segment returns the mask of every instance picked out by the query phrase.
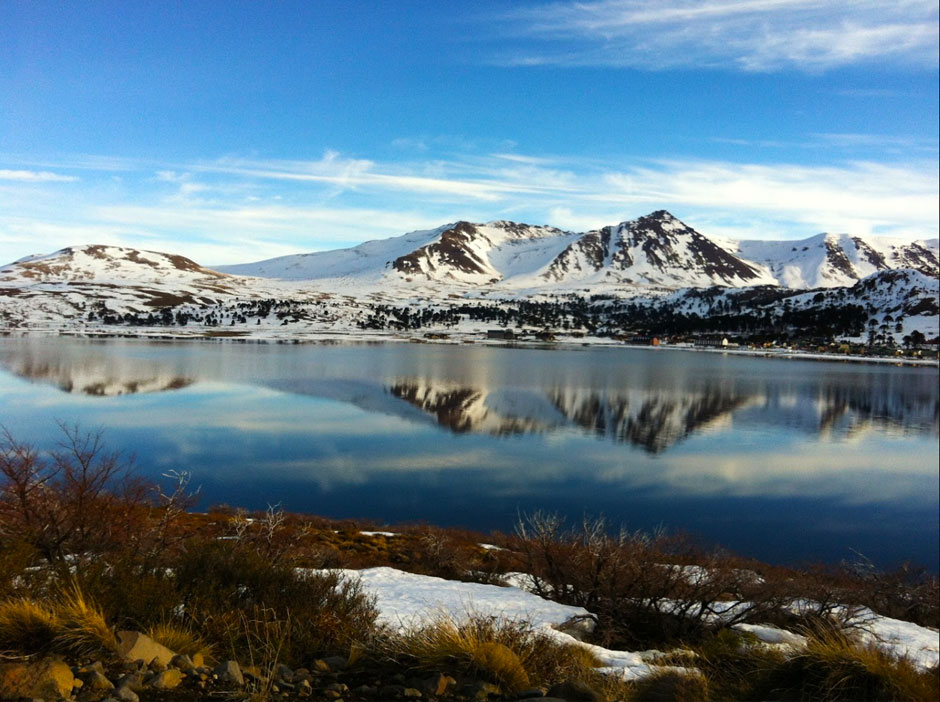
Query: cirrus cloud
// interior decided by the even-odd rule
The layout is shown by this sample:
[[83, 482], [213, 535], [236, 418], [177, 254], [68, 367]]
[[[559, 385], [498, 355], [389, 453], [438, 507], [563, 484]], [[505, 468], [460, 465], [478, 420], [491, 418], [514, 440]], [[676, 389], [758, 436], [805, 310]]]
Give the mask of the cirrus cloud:
[[936, 160], [915, 158], [891, 164], [869, 160], [835, 161], [827, 165], [741, 162], [684, 158], [592, 160], [574, 157], [497, 152], [402, 162], [354, 159], [331, 152], [319, 160], [238, 159], [160, 164], [144, 163], [121, 171], [122, 179], [115, 183], [112, 171], [87, 172], [80, 183], [63, 191], [55, 181], [0, 181], [0, 251], [3, 261], [79, 243], [108, 243], [181, 253], [208, 264], [242, 263], [267, 257], [349, 246], [463, 219], [478, 221], [505, 219], [585, 231], [666, 208], [705, 234], [737, 239], [796, 239], [827, 231], [926, 239], [938, 236], [939, 181]]
[[46, 182], [72, 182], [78, 180], [77, 177], [59, 174], [47, 171], [18, 170], [0, 169], [0, 180], [35, 183]]
[[533, 41], [531, 48], [501, 56], [498, 62], [519, 65], [605, 66], [650, 69], [689, 67], [728, 68], [750, 72], [765, 72], [794, 69], [814, 72], [861, 63], [877, 61], [936, 69], [938, 42], [938, 4], [933, 0], [901, 0], [889, 3], [867, 0], [601, 0], [594, 2], [552, 2], [510, 13], [515, 33]]

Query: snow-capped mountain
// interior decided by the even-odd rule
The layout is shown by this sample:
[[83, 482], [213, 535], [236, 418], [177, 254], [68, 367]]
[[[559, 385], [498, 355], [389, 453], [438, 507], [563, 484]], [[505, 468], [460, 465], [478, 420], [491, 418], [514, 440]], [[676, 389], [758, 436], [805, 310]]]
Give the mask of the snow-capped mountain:
[[938, 276], [938, 239], [906, 242], [885, 238], [851, 236], [847, 234], [820, 234], [803, 240], [793, 241], [767, 241], [745, 240], [733, 244], [735, 252], [740, 257], [757, 263], [770, 272], [776, 284], [793, 289], [846, 286], [878, 271], [899, 268], [915, 269], [929, 276]]
[[535, 273], [547, 257], [553, 255], [559, 246], [575, 235], [550, 227], [539, 227], [502, 221], [479, 225], [461, 221], [445, 229], [430, 243], [393, 261], [392, 268], [405, 278], [420, 277], [435, 280], [448, 280], [476, 283], [494, 283]]
[[114, 246], [96, 245], [85, 245], [64, 248], [53, 253], [30, 256], [0, 268], [0, 281], [10, 282], [19, 277], [34, 282], [108, 282], [161, 283], [171, 280], [182, 284], [227, 278], [225, 274], [206, 268], [183, 256]]
[[575, 279], [593, 281], [609, 280], [642, 286], [651, 285], [670, 288], [721, 285], [737, 286], [774, 283], [772, 277], [758, 266], [735, 255], [666, 212], [661, 210], [641, 218], [587, 233], [581, 236], [554, 259], [542, 276], [547, 280], [562, 281]]
[[251, 264], [216, 267], [225, 273], [289, 280], [326, 281], [388, 287], [404, 284], [441, 284], [533, 292], [589, 287], [599, 293], [606, 287], [635, 290], [652, 287], [673, 290], [690, 287], [776, 285], [794, 289], [845, 286], [879, 270], [909, 267], [934, 276], [938, 271], [938, 240], [908, 242], [870, 237], [822, 234], [800, 241], [729, 241], [710, 239], [662, 209], [640, 218], [583, 233], [504, 221], [476, 224], [463, 221], [342, 250], [280, 257]]
[[89, 306], [107, 305], [112, 308], [139, 309], [184, 304], [202, 304], [223, 296], [231, 296], [239, 287], [238, 279], [204, 267], [183, 256], [122, 247], [98, 245], [85, 245], [65, 248], [50, 254], [30, 256], [0, 268], [0, 302], [6, 297], [16, 305], [0, 305], [0, 319], [5, 319], [10, 326], [16, 326], [27, 318], [35, 316], [66, 319], [82, 317]]
[[[651, 330], [662, 327], [656, 320], [674, 314], [713, 318], [747, 309], [752, 331], [781, 323], [795, 331], [827, 333], [825, 319], [845, 318], [828, 332], [860, 338], [860, 326], [876, 322], [881, 339], [897, 333], [896, 340], [916, 330], [932, 338], [937, 332], [936, 284], [938, 273], [938, 240], [912, 242], [823, 234], [801, 241], [769, 242], [712, 240], [661, 209], [638, 219], [583, 233], [503, 221], [476, 224], [463, 221], [337, 251], [295, 255], [213, 270], [180, 255], [101, 245], [74, 246], [47, 255], [31, 256], [0, 268], [0, 326], [10, 329], [97, 325], [235, 327], [229, 334], [259, 333], [295, 324], [313, 333], [448, 328], [476, 334], [494, 325], [518, 324], [553, 329], [636, 333], [638, 318]], [[537, 306], [594, 297], [589, 307], [541, 309]], [[700, 330], [694, 320], [675, 321], [671, 331]], [[825, 315], [798, 315], [798, 311], [824, 308]], [[622, 301], [605, 309], [603, 299]]]

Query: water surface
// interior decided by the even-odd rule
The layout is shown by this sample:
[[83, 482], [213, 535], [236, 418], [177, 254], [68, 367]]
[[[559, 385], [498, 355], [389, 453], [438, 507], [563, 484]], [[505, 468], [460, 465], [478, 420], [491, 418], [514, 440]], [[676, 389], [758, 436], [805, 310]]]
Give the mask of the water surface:
[[574, 520], [599, 513], [632, 529], [679, 528], [743, 554], [777, 562], [837, 561], [859, 552], [885, 566], [909, 559], [938, 570], [938, 374], [936, 369], [628, 348], [545, 349], [413, 344], [307, 345], [101, 341], [47, 337], [0, 338], [0, 420], [16, 437], [51, 447], [58, 421], [105, 429], [109, 445], [136, 454], [139, 471], [154, 479], [171, 470], [190, 471], [206, 505], [223, 502], [257, 509], [277, 502], [290, 510], [387, 522], [420, 521], [481, 529], [511, 529], [518, 513], [539, 508], [562, 512]]

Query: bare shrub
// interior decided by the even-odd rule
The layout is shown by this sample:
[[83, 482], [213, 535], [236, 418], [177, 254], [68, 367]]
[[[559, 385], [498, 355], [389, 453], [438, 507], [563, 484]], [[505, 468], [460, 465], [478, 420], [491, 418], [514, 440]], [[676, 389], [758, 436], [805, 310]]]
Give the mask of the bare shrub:
[[105, 452], [101, 432], [84, 432], [76, 427], [59, 424], [63, 437], [56, 449], [48, 453], [41, 453], [29, 444], [20, 443], [4, 428], [0, 438], [0, 528], [30, 543], [52, 563], [63, 563], [67, 554], [100, 546], [109, 539], [106, 515], [113, 510], [116, 499], [113, 489], [126, 474], [129, 464], [117, 453]]
[[232, 614], [258, 607], [271, 611], [278, 621], [289, 621], [289, 644], [282, 653], [285, 660], [295, 664], [310, 663], [318, 656], [348, 652], [352, 645], [369, 639], [374, 635], [377, 612], [373, 599], [364, 594], [359, 583], [329, 572], [300, 572], [289, 564], [271, 562], [249, 547], [229, 541], [193, 542], [176, 562], [175, 587], [187, 617], [196, 624], [210, 642], [232, 644]]
[[576, 527], [568, 530], [559, 516], [539, 513], [521, 517], [512, 549], [520, 558], [520, 569], [532, 575], [532, 589], [541, 596], [586, 608], [598, 618], [597, 637], [607, 645], [646, 646], [698, 640], [716, 629], [728, 627], [781, 607], [785, 600], [780, 593], [766, 586], [754, 572], [739, 567], [721, 554], [707, 554], [695, 548], [687, 539], [660, 533], [649, 534], [622, 530], [612, 536], [604, 519], [585, 519]]
[[916, 623], [922, 626], [937, 628], [940, 624], [940, 579], [923, 568], [906, 562], [889, 572], [879, 568], [868, 558], [860, 553], [856, 553], [856, 559], [850, 563], [843, 563], [837, 571], [852, 578], [852, 592], [854, 601], [886, 616]]
[[134, 475], [132, 459], [105, 448], [102, 430], [86, 431], [77, 426], [59, 423], [61, 438], [54, 449], [44, 452], [28, 443], [18, 441], [6, 428], [0, 429], [0, 537], [27, 544], [63, 575], [73, 570], [83, 556], [108, 552], [134, 553], [155, 557], [180, 538], [177, 522], [194, 501], [194, 495], [187, 492], [188, 478], [186, 474], [170, 472], [175, 487], [166, 492], [158, 486], [144, 482]]

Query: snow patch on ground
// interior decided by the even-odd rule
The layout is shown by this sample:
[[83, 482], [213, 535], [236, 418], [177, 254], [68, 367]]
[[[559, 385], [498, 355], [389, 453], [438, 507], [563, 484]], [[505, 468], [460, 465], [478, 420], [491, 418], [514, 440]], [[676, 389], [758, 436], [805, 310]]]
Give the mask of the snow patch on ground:
[[455, 581], [404, 572], [388, 567], [378, 567], [359, 571], [351, 570], [342, 571], [344, 576], [359, 579], [365, 592], [376, 597], [380, 623], [404, 631], [421, 627], [442, 620], [461, 622], [473, 616], [500, 617], [509, 621], [528, 622], [534, 628], [561, 643], [583, 647], [591, 651], [602, 664], [601, 671], [620, 676], [627, 680], [642, 677], [662, 668], [649, 662], [662, 653], [658, 651], [636, 652], [615, 651], [584, 643], [557, 628], [567, 626], [573, 621], [594, 624], [591, 616], [585, 609], [549, 601], [518, 588]]
[[[511, 621], [526, 621], [536, 630], [562, 643], [586, 648], [601, 661], [601, 671], [630, 681], [669, 668], [655, 663], [664, 653], [655, 650], [635, 652], [612, 650], [582, 642], [570, 633], [587, 632], [593, 629], [594, 619], [584, 608], [549, 601], [527, 591], [532, 577], [521, 573], [510, 574], [505, 580], [513, 584], [507, 587], [447, 580], [435, 577], [414, 574], [387, 567], [340, 571], [345, 577], [358, 578], [365, 592], [376, 598], [380, 623], [401, 631], [422, 627], [443, 619], [459, 623], [473, 616], [498, 617]], [[940, 638], [937, 631], [865, 611], [857, 615], [867, 630], [861, 637], [863, 643], [878, 644], [895, 655], [907, 657], [926, 671], [940, 663]], [[805, 637], [770, 625], [738, 624], [733, 628], [752, 634], [766, 644], [797, 648], [805, 645]], [[732, 610], [743, 603], [729, 602], [727, 610]]]

